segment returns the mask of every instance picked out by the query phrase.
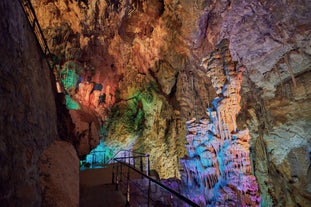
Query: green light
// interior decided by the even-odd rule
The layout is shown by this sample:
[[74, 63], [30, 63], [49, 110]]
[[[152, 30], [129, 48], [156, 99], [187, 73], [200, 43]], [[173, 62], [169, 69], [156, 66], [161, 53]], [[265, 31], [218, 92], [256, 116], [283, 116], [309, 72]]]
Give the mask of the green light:
[[79, 76], [77, 73], [79, 72], [80, 68], [81, 67], [77, 64], [71, 61], [69, 61], [65, 63], [61, 71], [59, 71], [59, 76], [60, 74], [61, 81], [66, 91], [70, 93], [71, 90], [72, 92], [76, 88]]
[[95, 161], [98, 162], [95, 164], [100, 164], [100, 163], [104, 164], [108, 164], [108, 160], [109, 162], [112, 157], [113, 159], [113, 156], [116, 150], [115, 147], [111, 146], [107, 146], [102, 139], [101, 141], [100, 139], [100, 144], [89, 153], [86, 157], [86, 162], [91, 163]]
[[[116, 104], [112, 107], [109, 119], [109, 123], [107, 127], [107, 131], [113, 130], [116, 133], [123, 133], [133, 134], [142, 133], [146, 127], [146, 120], [148, 115], [154, 111], [153, 107], [157, 107], [155, 103], [157, 100], [155, 95], [157, 91], [156, 85], [150, 82], [149, 84], [139, 89], [135, 88], [130, 88], [128, 92], [128, 96], [124, 98], [128, 101], [120, 102]], [[115, 92], [118, 96], [119, 99], [119, 93]]]
[[67, 108], [71, 110], [76, 110], [80, 109], [80, 105], [69, 96], [71, 95], [66, 95], [65, 98]]

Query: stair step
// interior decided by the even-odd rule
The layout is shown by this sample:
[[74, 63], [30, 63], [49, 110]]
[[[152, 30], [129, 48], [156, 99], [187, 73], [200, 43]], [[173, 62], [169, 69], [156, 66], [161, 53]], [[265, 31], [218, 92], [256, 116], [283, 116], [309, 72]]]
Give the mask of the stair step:
[[[121, 189], [118, 191], [116, 191], [116, 185], [112, 183], [112, 175], [114, 163], [106, 166], [103, 168], [94, 168], [90, 169], [80, 170], [80, 207], [94, 207], [98, 206], [104, 207], [102, 206], [109, 207], [124, 207], [126, 203], [126, 198]], [[136, 172], [130, 169], [130, 179], [139, 179], [142, 177]], [[125, 171], [124, 173], [125, 168], [123, 170], [123, 176], [127, 176]], [[125, 177], [122, 178], [125, 180], [127, 179]], [[125, 183], [122, 184], [125, 185]]]
[[126, 199], [124, 195], [120, 191], [116, 191], [115, 189], [115, 185], [111, 184], [100, 184], [102, 185], [88, 186], [81, 186], [80, 191], [80, 207], [104, 207], [102, 206], [109, 207], [124, 207], [126, 203]]
[[92, 169], [80, 170], [80, 186], [96, 186], [106, 184], [111, 184], [112, 182], [112, 169], [113, 171], [112, 165], [104, 168], [98, 168]]

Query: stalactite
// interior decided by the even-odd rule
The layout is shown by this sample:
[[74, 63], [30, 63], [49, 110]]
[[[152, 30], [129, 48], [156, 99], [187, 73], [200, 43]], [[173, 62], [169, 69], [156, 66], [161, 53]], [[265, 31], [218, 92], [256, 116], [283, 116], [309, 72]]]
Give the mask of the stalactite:
[[291, 66], [289, 62], [289, 57], [288, 56], [290, 55], [286, 54], [284, 57], [284, 60], [287, 66], [287, 67], [292, 79], [294, 87], [296, 88], [297, 84], [296, 85], [296, 80]]
[[273, 68], [277, 73], [280, 81], [282, 94], [284, 93], [284, 90], [283, 83], [279, 69], [277, 65], [276, 64]]
[[[185, 181], [185, 185], [191, 186], [194, 190], [189, 190], [189, 198], [195, 198], [195, 200], [205, 200], [205, 205], [216, 205], [216, 203], [222, 203], [223, 205], [260, 206], [260, 198], [255, 177], [250, 174], [249, 149], [249, 142], [250, 138], [248, 130], [239, 131], [237, 128], [236, 117], [240, 110], [240, 91], [242, 79], [240, 72], [235, 72], [235, 66], [232, 62], [227, 41], [221, 43], [216, 52], [212, 53], [207, 65], [203, 64], [208, 70], [207, 74], [211, 79], [212, 84], [217, 91], [218, 97], [214, 99], [213, 104], [214, 108], [209, 108], [207, 112], [211, 121], [210, 123], [202, 120], [198, 123], [193, 120], [187, 122], [187, 126], [188, 134], [186, 138], [190, 146], [193, 146], [194, 151], [188, 154], [187, 162], [181, 161], [181, 165], [188, 169], [197, 169], [197, 175], [193, 175], [192, 180]], [[246, 195], [252, 198], [246, 200]], [[222, 75], [224, 69], [226, 76]], [[202, 183], [195, 184], [198, 180]], [[232, 199], [225, 199], [228, 197]]]

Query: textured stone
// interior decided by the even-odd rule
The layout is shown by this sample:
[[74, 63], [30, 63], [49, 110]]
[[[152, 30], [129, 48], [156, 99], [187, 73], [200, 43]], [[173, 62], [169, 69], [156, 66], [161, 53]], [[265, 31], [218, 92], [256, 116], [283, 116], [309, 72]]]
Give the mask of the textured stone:
[[73, 110], [68, 111], [75, 122], [74, 134], [77, 139], [77, 141], [76, 146], [75, 146], [79, 156], [84, 156], [90, 152], [93, 148], [99, 144], [99, 130], [100, 130], [98, 121], [94, 115], [91, 112], [89, 113], [83, 111]]
[[[297, 201], [293, 198], [277, 200], [281, 194], [287, 195], [296, 190], [287, 178], [273, 185], [275, 172], [271, 169], [277, 169], [283, 176], [287, 170], [282, 170], [292, 150], [304, 148], [310, 143], [309, 120], [310, 97], [308, 90], [310, 83], [308, 74], [310, 70], [310, 32], [311, 6], [310, 1], [261, 1], [249, 0], [199, 1], [173, 0], [157, 1], [153, 0], [139, 1], [108, 1], [90, 0], [85, 3], [74, 1], [44, 1], [32, 0], [52, 51], [60, 58], [62, 64], [72, 58], [81, 64], [86, 63], [96, 69], [90, 81], [104, 85], [102, 92], [106, 97], [106, 102], [98, 105], [95, 103], [82, 109], [86, 111], [92, 110], [108, 132], [103, 141], [120, 148], [136, 149], [150, 153], [152, 162], [162, 177], [173, 177], [179, 169], [178, 159], [186, 152], [182, 141], [186, 135], [185, 122], [193, 118], [199, 120], [207, 115], [206, 108], [212, 107], [212, 101], [225, 90], [228, 97], [236, 88], [224, 88], [228, 77], [232, 75], [232, 69], [237, 68], [244, 78], [241, 87], [241, 110], [232, 101], [231, 108], [222, 108], [224, 121], [230, 119], [229, 109], [239, 111], [236, 124], [239, 129], [248, 127], [251, 136], [250, 145], [252, 158], [264, 205], [288, 206], [303, 205], [310, 201], [308, 193], [301, 197], [295, 194]], [[133, 130], [130, 134], [125, 128], [129, 125], [124, 125], [124, 118], [129, 110], [123, 110], [133, 97], [146, 89], [150, 85], [157, 86], [152, 89], [155, 99], [150, 105], [143, 103], [139, 110], [144, 112], [144, 120], [141, 125], [144, 130]], [[212, 53], [216, 47], [225, 37], [230, 42], [229, 49], [221, 53]], [[225, 65], [226, 72], [217, 64], [223, 59], [229, 62], [236, 61], [236, 65], [232, 64]], [[270, 150], [281, 156], [280, 160], [268, 154]], [[269, 166], [272, 162], [277, 162], [276, 166]], [[118, 109], [111, 107], [117, 102]], [[294, 137], [292, 146], [289, 137]], [[214, 135], [218, 129], [211, 129]], [[197, 132], [193, 128], [189, 134]], [[276, 148], [276, 142], [282, 146]]]
[[[210, 122], [206, 119], [197, 123], [193, 120], [186, 122], [188, 131], [187, 140], [188, 155], [180, 161], [184, 170], [180, 173], [183, 185], [183, 192], [186, 192], [188, 198], [202, 206], [218, 206], [222, 205], [245, 206], [260, 206], [261, 202], [258, 186], [255, 176], [251, 174], [250, 148], [250, 141], [249, 130], [238, 130], [236, 122], [236, 116], [240, 110], [240, 90], [242, 81], [241, 72], [236, 72], [234, 68], [226, 67], [228, 65], [233, 65], [231, 58], [224, 58], [217, 60], [212, 53], [209, 59], [209, 65], [213, 65], [213, 68], [208, 70], [208, 73], [214, 74], [214, 67], [228, 75], [223, 77], [227, 80], [223, 81], [217, 80], [215, 76], [210, 75], [216, 80], [213, 85], [217, 90], [221, 89], [218, 93], [219, 97], [215, 98], [213, 102], [213, 108], [208, 108]], [[221, 57], [227, 57], [227, 51], [229, 44], [227, 40], [223, 40], [217, 47], [216, 53]]]
[[0, 1], [0, 12], [2, 16], [0, 23], [0, 74], [1, 78], [0, 85], [0, 167], [0, 206], [41, 206], [42, 195], [40, 190], [39, 179], [38, 160], [43, 150], [58, 137], [57, 130], [57, 121], [55, 101], [55, 95], [52, 89], [52, 78], [47, 64], [42, 55], [42, 52], [36, 40], [21, 6], [18, 1]]
[[79, 206], [79, 160], [76, 152], [73, 146], [69, 143], [62, 141], [55, 141], [46, 149], [45, 149], [40, 157], [40, 182], [41, 190], [43, 195], [42, 202], [42, 206]]
[[[309, 156], [310, 136], [310, 122], [311, 112], [308, 104], [310, 97], [309, 83], [305, 81], [310, 78], [310, 71], [300, 76], [296, 77], [297, 84], [295, 88], [290, 80], [281, 84], [277, 89], [275, 98], [266, 103], [265, 108], [269, 113], [269, 122], [273, 125], [268, 134], [264, 134], [262, 139], [257, 140], [255, 151], [256, 153], [256, 167], [257, 175], [262, 192], [268, 192], [271, 197], [270, 202], [278, 206], [291, 206], [297, 203], [302, 206], [306, 206], [310, 205], [310, 174], [308, 171], [310, 164]], [[269, 199], [265, 199], [268, 204]], [[266, 163], [265, 159], [270, 161]], [[287, 186], [282, 188], [278, 186]]]

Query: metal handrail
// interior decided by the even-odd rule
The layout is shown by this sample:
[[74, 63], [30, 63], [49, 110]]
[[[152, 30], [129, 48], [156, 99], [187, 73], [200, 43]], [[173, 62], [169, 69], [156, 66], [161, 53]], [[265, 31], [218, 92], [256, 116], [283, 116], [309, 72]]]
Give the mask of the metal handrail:
[[112, 162], [110, 161], [113, 161], [120, 152], [129, 152], [133, 154], [136, 154], [144, 156], [149, 156], [149, 154], [145, 154], [140, 152], [133, 151], [124, 149], [122, 149], [118, 151], [112, 156], [113, 157], [109, 159], [107, 163], [108, 163], [108, 164]]
[[[52, 54], [51, 53], [48, 46], [45, 38], [44, 37], [42, 30], [40, 26], [34, 9], [30, 1], [31, 0], [19, 0], [20, 3], [28, 20], [29, 20], [30, 25], [33, 30], [36, 37], [36, 39], [39, 44], [41, 48], [43, 53], [48, 57]], [[51, 70], [53, 70], [52, 66], [50, 64], [47, 59], [47, 62], [50, 69]]]
[[115, 155], [119, 154], [121, 152], [129, 152], [133, 154], [143, 155], [147, 155], [144, 153], [138, 152], [124, 149], [122, 149], [118, 151]]
[[53, 70], [54, 65], [51, 65], [51, 63], [48, 59], [49, 56], [49, 59], [52, 55], [49, 48], [46, 40], [43, 33], [37, 17], [34, 9], [30, 0], [19, 0], [19, 2], [32, 29], [36, 38], [35, 38], [41, 49], [41, 50], [45, 56], [46, 61], [49, 68], [53, 77], [55, 83], [54, 84], [58, 83], [60, 86], [62, 91], [66, 96], [67, 94], [67, 93], [62, 82], [58, 80], [58, 76], [56, 78]]
[[[129, 183], [129, 169], [132, 169], [143, 177], [149, 180], [149, 186], [151, 181], [152, 182], [169, 192], [175, 196], [189, 205], [193, 207], [200, 207], [199, 205], [195, 203], [191, 200], [179, 193], [172, 189], [168, 187], [151, 177], [145, 174], [131, 165], [118, 159], [122, 159], [122, 157], [120, 158], [116, 158], [114, 159], [116, 162], [126, 166], [127, 168], [128, 166], [128, 181], [127, 183]], [[130, 196], [129, 195], [129, 187], [127, 186], [127, 196]], [[148, 197], [150, 192], [148, 187]], [[127, 203], [129, 202], [129, 198], [127, 197]], [[118, 181], [115, 183], [118, 185]], [[118, 186], [115, 188], [118, 189]], [[118, 179], [118, 175], [117, 178]], [[130, 184], [126, 184], [128, 185]]]
[[[113, 159], [118, 160], [122, 159], [124, 161], [129, 160], [128, 164], [134, 167], [135, 169], [136, 167], [136, 162], [135, 160], [140, 158], [140, 166], [139, 170], [142, 172], [144, 172], [143, 165], [143, 159], [141, 158], [146, 158], [147, 165], [146, 167], [146, 171], [145, 171], [147, 175], [150, 175], [150, 165], [149, 154], [144, 155], [143, 153], [143, 155], [133, 156], [127, 156], [129, 157], [123, 156], [125, 157], [118, 157]], [[130, 158], [131, 159], [133, 160], [132, 165], [131, 164]], [[139, 154], [141, 154], [140, 152]]]
[[[88, 166], [92, 168], [95, 166], [103, 166], [107, 164], [111, 164], [114, 163], [114, 159], [118, 156], [118, 158], [126, 159], [130, 160], [133, 163], [129, 163], [135, 165], [135, 162], [137, 158], [140, 158], [140, 168], [143, 172], [143, 166], [147, 167], [146, 168], [146, 172], [149, 174], [150, 169], [149, 166], [150, 165], [149, 158], [149, 154], [145, 154], [140, 152], [131, 151], [129, 150], [121, 149], [111, 157], [106, 155], [107, 150], [98, 150], [92, 151], [88, 154], [91, 156], [90, 166]], [[143, 158], [146, 158], [146, 164], [143, 164]], [[128, 152], [126, 153], [125, 153], [120, 156], [119, 156], [121, 152]], [[133, 154], [137, 156], [129, 156]], [[99, 158], [99, 159], [96, 158], [100, 157]]]
[[129, 156], [121, 157], [113, 158], [118, 160], [121, 159], [131, 159], [132, 158], [133, 159], [146, 157], [148, 157], [144, 155], [141, 155], [137, 156]]
[[90, 164], [94, 165], [96, 162], [97, 164], [96, 159], [96, 154], [99, 153], [104, 153], [104, 154], [103, 158], [104, 156], [103, 164], [106, 164], [106, 155], [105, 154], [106, 150], [94, 150], [96, 151], [91, 151], [90, 155], [92, 155], [92, 163]]

